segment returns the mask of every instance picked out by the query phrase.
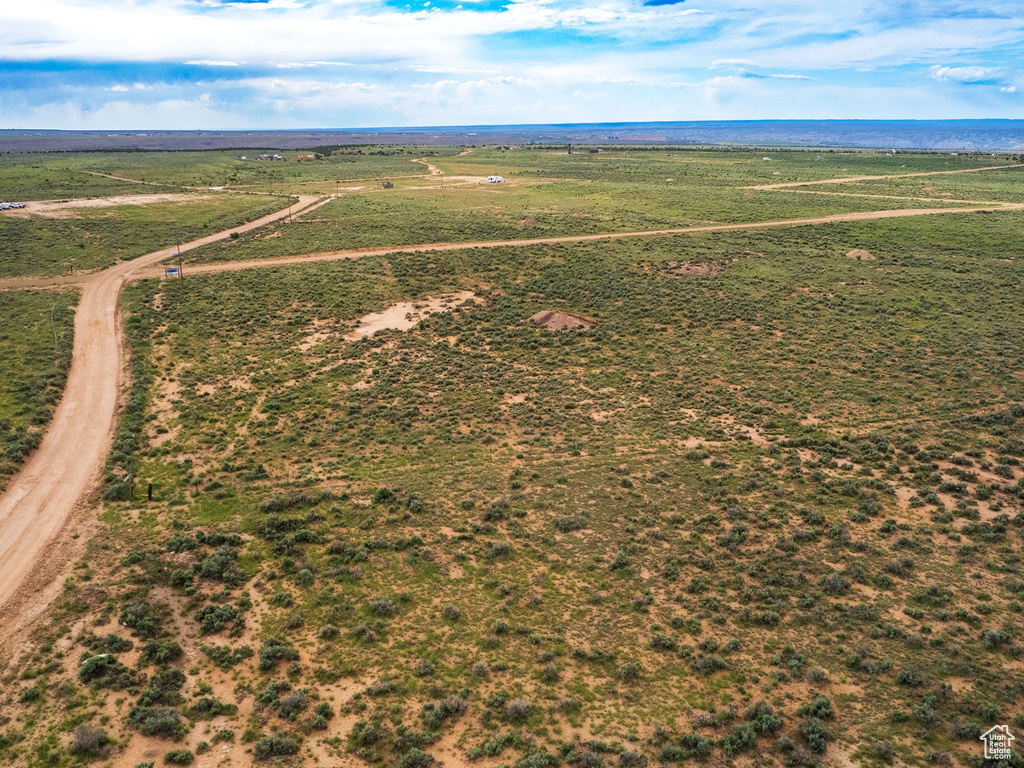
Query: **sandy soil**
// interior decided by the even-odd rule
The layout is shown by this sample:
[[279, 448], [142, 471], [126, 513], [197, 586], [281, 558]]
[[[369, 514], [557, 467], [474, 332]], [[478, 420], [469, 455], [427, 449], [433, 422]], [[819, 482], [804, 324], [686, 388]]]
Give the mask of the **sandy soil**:
[[[125, 364], [118, 308], [122, 288], [133, 272], [163, 260], [175, 253], [173, 246], [118, 265], [80, 280], [84, 290], [76, 314], [72, 364], [62, 400], [42, 444], [12, 481], [0, 502], [0, 614], [5, 619], [0, 625], [0, 647], [7, 645], [24, 625], [44, 610], [48, 601], [39, 597], [59, 582], [54, 580], [68, 560], [61, 554], [73, 545], [63, 528], [73, 513], [86, 504], [98, 485], [99, 475], [111, 443]], [[246, 224], [182, 245], [183, 251], [229, 237], [231, 232], [249, 230], [288, 216], [288, 208]], [[299, 209], [315, 202], [317, 197], [303, 197]]]
[[426, 301], [402, 302], [394, 305], [380, 313], [371, 313], [359, 319], [357, 327], [343, 338], [354, 340], [371, 336], [381, 330], [388, 329], [407, 330], [413, 328], [420, 320], [437, 313], [449, 311], [454, 307], [475, 297], [473, 291], [463, 291], [456, 294], [450, 294]]
[[180, 193], [157, 193], [153, 194], [127, 195], [109, 197], [55, 201], [28, 201], [25, 209], [13, 209], [3, 212], [3, 214], [27, 218], [31, 215], [39, 215], [50, 218], [70, 218], [76, 216], [75, 210], [130, 205], [142, 205], [167, 202], [189, 202], [214, 197], [211, 195]]

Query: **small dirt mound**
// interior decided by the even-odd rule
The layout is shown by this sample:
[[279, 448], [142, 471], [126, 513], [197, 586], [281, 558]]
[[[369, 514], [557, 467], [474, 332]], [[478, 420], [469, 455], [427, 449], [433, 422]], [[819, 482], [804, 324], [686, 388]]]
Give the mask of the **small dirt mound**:
[[566, 312], [545, 310], [540, 312], [529, 318], [530, 322], [544, 327], [550, 330], [568, 330], [589, 329], [595, 325], [596, 321], [581, 315]]
[[876, 256], [865, 250], [861, 249], [853, 249], [846, 254], [847, 258], [865, 260], [877, 260]]
[[710, 276], [719, 274], [725, 270], [722, 265], [712, 262], [685, 262], [671, 261], [666, 264], [665, 271], [669, 274], [680, 276], [695, 277]]

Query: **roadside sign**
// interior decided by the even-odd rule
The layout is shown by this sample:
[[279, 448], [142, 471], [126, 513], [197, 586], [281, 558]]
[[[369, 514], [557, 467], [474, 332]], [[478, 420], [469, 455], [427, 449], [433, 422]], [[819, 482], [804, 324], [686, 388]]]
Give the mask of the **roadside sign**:
[[178, 267], [170, 267], [165, 269], [165, 276], [179, 276], [180, 272]]

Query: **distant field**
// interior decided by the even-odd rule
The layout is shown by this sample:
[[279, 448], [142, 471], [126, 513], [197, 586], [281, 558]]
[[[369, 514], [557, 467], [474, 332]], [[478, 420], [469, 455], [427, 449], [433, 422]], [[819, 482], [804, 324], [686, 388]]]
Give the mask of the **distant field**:
[[60, 398], [70, 364], [74, 330], [74, 306], [79, 298], [76, 290], [59, 291], [0, 291], [0, 492], [7, 481], [36, 446]]
[[728, 151], [724, 150], [603, 150], [597, 153], [581, 152], [569, 155], [562, 149], [540, 148], [524, 148], [511, 151], [475, 150], [470, 154], [443, 160], [439, 165], [450, 173], [478, 173], [486, 169], [505, 175], [528, 175], [569, 176], [573, 178], [616, 181], [659, 181], [666, 177], [705, 179], [707, 183], [738, 186], [804, 180], [815, 180], [841, 177], [942, 171], [1012, 164], [1014, 159], [1006, 156], [930, 154], [888, 155], [883, 152], [838, 152], [823, 150]]
[[[240, 239], [216, 244], [189, 253], [189, 261], [198, 262], [262, 258], [331, 250], [420, 243], [518, 239], [552, 236], [652, 230], [715, 223], [735, 223], [816, 216], [891, 208], [942, 207], [956, 203], [818, 195], [741, 189], [747, 185], [859, 175], [941, 169], [946, 161], [930, 157], [900, 158], [910, 161], [908, 169], [893, 168], [895, 161], [854, 155], [816, 155], [812, 153], [772, 153], [776, 160], [765, 163], [760, 153], [735, 152], [556, 154], [549, 149], [490, 152], [434, 159], [447, 176], [397, 181], [395, 189], [385, 190], [376, 185], [349, 192], [306, 217], [248, 234]], [[479, 180], [494, 172], [508, 178], [506, 184], [488, 184]], [[844, 191], [848, 185], [829, 185], [825, 191]], [[963, 166], [974, 167], [974, 157]]]
[[78, 163], [73, 156], [0, 155], [0, 202], [20, 202], [28, 200], [55, 199], [73, 199], [98, 196], [107, 196], [125, 193], [132, 194], [140, 192], [138, 184], [86, 174], [68, 166]]
[[[51, 275], [65, 273], [71, 269], [84, 270], [100, 268], [150, 252], [241, 224], [287, 206], [288, 198], [275, 196], [208, 193], [188, 193], [174, 200], [143, 204], [130, 204], [96, 207], [69, 207], [42, 215], [33, 213], [31, 205], [22, 216], [7, 212], [0, 214], [0, 277], [27, 275]], [[143, 203], [145, 194], [158, 194], [153, 188], [134, 188], [130, 191], [138, 203]]]

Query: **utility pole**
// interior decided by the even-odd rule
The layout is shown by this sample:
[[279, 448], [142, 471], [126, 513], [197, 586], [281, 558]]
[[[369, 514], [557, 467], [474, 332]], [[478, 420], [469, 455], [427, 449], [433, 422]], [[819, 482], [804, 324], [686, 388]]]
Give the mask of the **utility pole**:
[[58, 343], [56, 331], [55, 327], [55, 323], [53, 314], [57, 305], [56, 301], [51, 309], [50, 317], [52, 329], [54, 338], [55, 351], [55, 355], [59, 355], [58, 347]]

